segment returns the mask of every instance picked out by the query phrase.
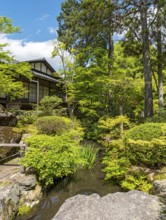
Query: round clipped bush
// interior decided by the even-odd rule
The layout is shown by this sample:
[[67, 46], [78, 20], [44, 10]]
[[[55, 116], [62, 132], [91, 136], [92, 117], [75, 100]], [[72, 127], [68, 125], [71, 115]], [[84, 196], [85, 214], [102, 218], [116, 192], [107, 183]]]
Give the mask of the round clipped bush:
[[134, 127], [127, 132], [125, 136], [125, 141], [128, 141], [129, 139], [136, 140], [144, 140], [149, 141], [153, 139], [154, 138], [158, 138], [162, 136], [163, 136], [163, 128], [166, 127], [166, 123], [146, 123]]
[[36, 121], [36, 125], [40, 133], [49, 135], [62, 134], [64, 132], [69, 130], [71, 125], [71, 120], [67, 118], [58, 116], [45, 116], [40, 118]]
[[125, 138], [125, 144], [126, 150], [128, 157], [132, 164], [137, 165], [143, 165], [153, 167], [159, 167], [165, 165], [166, 165], [166, 137], [165, 139], [166, 124], [164, 123], [144, 123], [146, 124], [139, 125], [131, 129], [126, 133]]

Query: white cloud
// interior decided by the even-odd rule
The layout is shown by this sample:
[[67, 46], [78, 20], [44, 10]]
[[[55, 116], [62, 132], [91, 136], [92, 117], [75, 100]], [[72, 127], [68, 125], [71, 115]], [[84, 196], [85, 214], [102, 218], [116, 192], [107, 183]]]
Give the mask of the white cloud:
[[49, 27], [48, 29], [50, 34], [55, 34], [56, 36], [57, 32], [57, 29], [52, 27]]
[[6, 43], [10, 44], [5, 48], [8, 50], [14, 55], [15, 59], [19, 61], [23, 61], [35, 59], [45, 58], [53, 67], [56, 71], [59, 67], [60, 69], [60, 61], [58, 57], [52, 58], [51, 57], [52, 52], [54, 47], [53, 44], [53, 40], [41, 42], [34, 42], [32, 41], [28, 42], [24, 40], [20, 40], [16, 39], [17, 40], [11, 39], [9, 39], [7, 35], [1, 34], [0, 35], [0, 40], [1, 44]]
[[36, 21], [43, 21], [47, 19], [49, 16], [50, 18], [50, 15], [46, 13], [41, 16], [42, 17], [36, 18]]

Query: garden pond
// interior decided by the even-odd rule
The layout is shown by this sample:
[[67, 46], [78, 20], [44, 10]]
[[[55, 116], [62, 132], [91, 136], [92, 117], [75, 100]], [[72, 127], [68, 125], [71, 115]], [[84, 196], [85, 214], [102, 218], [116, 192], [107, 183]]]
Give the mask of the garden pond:
[[112, 193], [117, 192], [122, 190], [116, 185], [104, 182], [104, 173], [101, 171], [102, 167], [100, 159], [100, 157], [99, 156], [96, 160], [95, 166], [90, 170], [78, 170], [76, 174], [71, 178], [66, 178], [57, 184], [44, 195], [42, 200], [36, 209], [31, 213], [29, 217], [17, 217], [16, 220], [51, 220], [55, 215], [60, 207], [64, 202], [67, 198], [71, 197], [78, 194], [82, 194], [89, 195], [93, 193], [97, 193], [101, 196], [103, 196], [109, 193]]

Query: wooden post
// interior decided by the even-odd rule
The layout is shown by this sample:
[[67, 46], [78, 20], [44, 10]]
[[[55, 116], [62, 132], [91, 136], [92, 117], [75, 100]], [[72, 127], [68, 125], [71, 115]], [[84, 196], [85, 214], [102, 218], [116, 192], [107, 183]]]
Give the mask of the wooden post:
[[[10, 147], [8, 148], [13, 147], [20, 147], [20, 157], [24, 157], [25, 153], [25, 152], [27, 145], [21, 141], [18, 145], [18, 142], [17, 144], [5, 143], [0, 143], [0, 148], [3, 147]], [[20, 171], [21, 173], [25, 173], [26, 170], [25, 167], [21, 165], [20, 167]], [[6, 159], [5, 157], [4, 159]]]
[[[24, 157], [25, 153], [25, 151], [26, 145], [22, 143], [21, 142], [20, 149], [20, 157]], [[20, 171], [21, 173], [25, 173], [26, 169], [22, 164], [20, 167]]]

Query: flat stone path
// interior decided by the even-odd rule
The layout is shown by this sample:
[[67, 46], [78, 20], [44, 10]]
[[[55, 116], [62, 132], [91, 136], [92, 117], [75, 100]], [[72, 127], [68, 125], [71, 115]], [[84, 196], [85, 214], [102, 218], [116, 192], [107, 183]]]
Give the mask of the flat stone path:
[[0, 182], [4, 180], [5, 179], [9, 179], [11, 175], [20, 171], [20, 167], [19, 162], [20, 164], [20, 158], [15, 158], [15, 159], [8, 161], [10, 162], [5, 163], [2, 165], [0, 165]]

